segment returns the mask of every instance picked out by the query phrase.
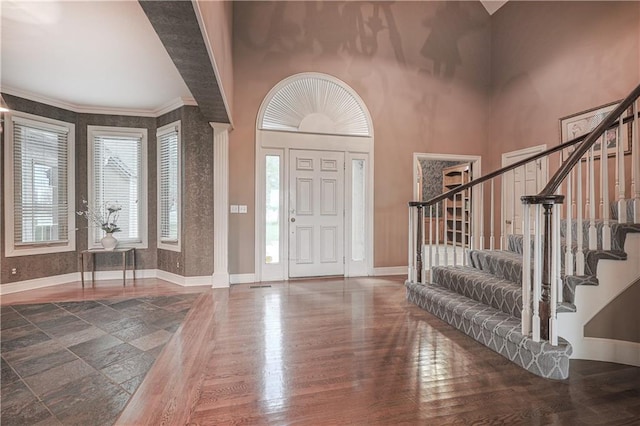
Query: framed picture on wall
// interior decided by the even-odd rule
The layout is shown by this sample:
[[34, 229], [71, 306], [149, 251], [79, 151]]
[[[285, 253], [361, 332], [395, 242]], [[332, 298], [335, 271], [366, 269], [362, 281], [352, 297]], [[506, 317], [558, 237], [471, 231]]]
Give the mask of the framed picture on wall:
[[[610, 112], [618, 106], [619, 101], [565, 117], [560, 119], [560, 130], [561, 142], [565, 142], [588, 133], [600, 124]], [[631, 153], [631, 142], [632, 138], [631, 129], [631, 123], [624, 124], [621, 135], [619, 127], [605, 131], [605, 134], [594, 144], [594, 158], [600, 158], [604, 144], [608, 156], [615, 156], [617, 149], [618, 143], [622, 143], [625, 155]], [[631, 108], [625, 115], [632, 115]]]

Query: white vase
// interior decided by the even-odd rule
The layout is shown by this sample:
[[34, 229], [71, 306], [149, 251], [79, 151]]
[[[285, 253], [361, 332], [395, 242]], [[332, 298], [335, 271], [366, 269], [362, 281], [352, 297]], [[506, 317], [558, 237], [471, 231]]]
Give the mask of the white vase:
[[101, 243], [104, 249], [108, 251], [111, 251], [115, 249], [118, 242], [116, 238], [114, 237], [113, 237], [112, 233], [107, 233], [106, 236], [101, 239]]

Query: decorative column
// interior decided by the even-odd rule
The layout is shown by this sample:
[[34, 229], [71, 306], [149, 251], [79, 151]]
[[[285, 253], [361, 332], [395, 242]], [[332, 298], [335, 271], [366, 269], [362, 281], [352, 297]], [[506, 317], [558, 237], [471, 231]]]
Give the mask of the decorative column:
[[210, 123], [214, 131], [214, 149], [213, 153], [214, 175], [214, 265], [214, 273], [212, 279], [212, 288], [218, 288], [229, 287], [228, 256], [228, 232], [229, 198], [229, 132], [231, 128], [230, 124], [224, 123]]

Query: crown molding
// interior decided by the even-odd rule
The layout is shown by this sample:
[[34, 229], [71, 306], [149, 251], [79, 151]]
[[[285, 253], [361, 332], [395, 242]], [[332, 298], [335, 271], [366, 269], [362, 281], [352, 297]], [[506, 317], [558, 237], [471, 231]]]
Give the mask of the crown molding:
[[3, 86], [1, 92], [51, 106], [71, 111], [76, 113], [87, 114], [116, 115], [127, 116], [150, 117], [156, 118], [166, 113], [183, 106], [197, 106], [195, 99], [191, 97], [180, 97], [170, 101], [153, 110], [145, 109], [133, 109], [119, 108], [97, 107], [81, 105], [66, 102], [44, 96], [27, 91], [11, 87]]

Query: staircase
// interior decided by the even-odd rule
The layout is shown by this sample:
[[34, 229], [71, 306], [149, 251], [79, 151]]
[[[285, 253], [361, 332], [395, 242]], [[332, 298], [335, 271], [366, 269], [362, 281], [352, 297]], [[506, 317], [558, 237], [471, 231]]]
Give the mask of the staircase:
[[[620, 358], [590, 355], [583, 334], [584, 324], [613, 298], [623, 291], [626, 284], [615, 281], [637, 279], [640, 269], [640, 161], [638, 139], [638, 100], [640, 89], [640, 85], [589, 133], [550, 150], [509, 166], [427, 201], [410, 203], [409, 271], [406, 283], [407, 299], [530, 372], [545, 378], [562, 380], [569, 377], [569, 360], [575, 343], [580, 358], [599, 359], [635, 364], [640, 361], [640, 344], [627, 346], [630, 356]], [[523, 197], [522, 227], [524, 235], [508, 234], [494, 235], [494, 223], [505, 222], [504, 218], [494, 217], [494, 182], [499, 181], [505, 173], [545, 156], [558, 156], [560, 167], [540, 194]], [[444, 263], [436, 253], [443, 248], [433, 244], [432, 231], [423, 232], [424, 212], [443, 210], [435, 207], [442, 202], [444, 211], [455, 193], [470, 189], [481, 201], [482, 209], [469, 219], [472, 237], [469, 244], [444, 246]], [[623, 125], [633, 130], [633, 155], [626, 155], [620, 147], [615, 156], [615, 184], [603, 178], [596, 186], [594, 145], [604, 133], [613, 129], [623, 135]], [[599, 161], [599, 176], [608, 176], [609, 161]], [[613, 273], [599, 273], [599, 266], [614, 261]], [[577, 299], [578, 288], [599, 287], [600, 292], [584, 293]], [[460, 250], [464, 253], [462, 265], [448, 265], [447, 258], [458, 259]], [[490, 224], [489, 239], [484, 234], [485, 221]], [[504, 249], [497, 250], [493, 245], [498, 239]], [[624, 171], [630, 168], [633, 173], [625, 178]], [[485, 183], [490, 184], [490, 197], [487, 192]], [[486, 221], [485, 211], [492, 212]]]

